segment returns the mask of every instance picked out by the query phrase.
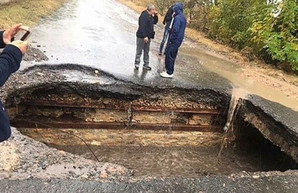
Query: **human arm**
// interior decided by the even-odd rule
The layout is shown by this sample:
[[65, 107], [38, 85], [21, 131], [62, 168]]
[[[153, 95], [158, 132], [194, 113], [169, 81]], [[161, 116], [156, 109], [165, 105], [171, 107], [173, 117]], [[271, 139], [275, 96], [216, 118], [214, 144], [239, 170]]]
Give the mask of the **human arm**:
[[3, 32], [3, 41], [5, 45], [6, 43], [6, 45], [10, 43], [14, 40], [14, 36], [20, 31], [22, 30], [27, 31], [29, 30], [29, 27], [28, 26], [24, 26], [20, 23], [18, 24], [17, 24], [9, 28]]
[[5, 48], [0, 56], [0, 86], [4, 86], [3, 85], [7, 80], [11, 74], [15, 72], [19, 69], [22, 58], [22, 55], [25, 54], [26, 50], [27, 50], [28, 42], [18, 41], [14, 41], [5, 47]]
[[25, 31], [29, 30], [29, 27], [28, 26], [24, 26], [20, 23], [18, 24], [17, 24], [11, 27], [4, 31], [1, 31], [0, 34], [0, 48], [4, 48], [7, 44], [11, 43], [14, 39], [14, 37], [20, 30], [24, 30]]
[[143, 13], [142, 13], [139, 18], [139, 29], [138, 31], [140, 35], [140, 37], [144, 37], [144, 38], [148, 36], [146, 32], [146, 15]]
[[158, 23], [158, 14], [156, 14], [158, 13], [154, 14], [153, 19], [153, 23], [156, 24]]
[[181, 25], [181, 23], [179, 19], [175, 18], [174, 17], [173, 25], [171, 29], [171, 33], [169, 41], [169, 44], [178, 44], [178, 36]]
[[173, 6], [171, 6], [168, 10], [164, 18], [163, 23], [165, 25], [170, 22], [171, 22], [173, 13]]

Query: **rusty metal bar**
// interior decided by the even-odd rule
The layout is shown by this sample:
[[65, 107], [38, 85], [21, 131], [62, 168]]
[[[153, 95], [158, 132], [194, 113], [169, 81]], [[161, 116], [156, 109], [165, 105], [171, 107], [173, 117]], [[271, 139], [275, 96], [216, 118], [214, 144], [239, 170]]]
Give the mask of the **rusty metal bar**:
[[45, 121], [40, 122], [36, 121], [20, 120], [15, 120], [10, 123], [15, 127], [20, 129], [25, 128], [55, 128], [60, 129], [64, 128], [83, 129], [104, 129], [119, 130], [123, 129], [144, 130], [156, 130], [179, 131], [190, 131], [213, 132], [222, 132], [222, 127], [218, 126], [191, 125], [173, 124], [152, 124], [136, 123], [132, 123], [128, 128], [125, 123], [121, 123], [91, 122], [79, 122]]
[[[25, 105], [32, 106], [37, 106], [54, 107], [58, 107], [79, 108], [90, 108], [97, 109], [122, 110], [126, 110], [128, 109], [128, 105], [123, 107], [122, 105], [118, 106], [116, 106], [102, 105], [90, 103], [86, 103], [82, 104], [78, 103], [68, 103], [55, 101], [37, 100], [38, 101], [34, 101], [34, 103], [24, 103]], [[219, 112], [221, 111], [208, 109], [204, 109], [178, 108], [174, 109], [168, 108], [154, 108], [150, 107], [150, 108], [138, 106], [132, 106], [132, 110], [134, 111], [153, 112], [167, 112], [184, 113], [199, 114], [203, 114], [218, 115], [223, 113]]]
[[223, 114], [219, 112], [220, 111], [205, 109], [189, 109], [183, 108], [185, 109], [178, 109], [180, 108], [174, 109], [166, 108], [162, 109], [146, 108], [147, 109], [132, 107], [133, 110], [136, 111], [154, 112], [168, 112], [183, 113], [200, 114], [216, 115]]

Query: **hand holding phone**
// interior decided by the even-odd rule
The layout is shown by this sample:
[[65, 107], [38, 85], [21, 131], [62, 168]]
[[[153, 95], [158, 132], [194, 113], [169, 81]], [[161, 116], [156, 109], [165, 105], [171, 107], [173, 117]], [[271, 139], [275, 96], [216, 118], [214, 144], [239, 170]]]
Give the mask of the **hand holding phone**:
[[9, 44], [16, 46], [18, 48], [19, 48], [23, 55], [27, 52], [28, 44], [28, 42], [19, 40], [17, 40], [12, 42]]
[[[3, 36], [3, 41], [5, 44], [9, 44], [15, 36], [16, 35], [21, 31], [24, 32], [29, 31], [29, 27], [28, 26], [24, 26], [20, 23], [18, 24], [17, 24], [11, 27], [4, 31]], [[14, 39], [18, 39], [20, 38], [16, 38]]]

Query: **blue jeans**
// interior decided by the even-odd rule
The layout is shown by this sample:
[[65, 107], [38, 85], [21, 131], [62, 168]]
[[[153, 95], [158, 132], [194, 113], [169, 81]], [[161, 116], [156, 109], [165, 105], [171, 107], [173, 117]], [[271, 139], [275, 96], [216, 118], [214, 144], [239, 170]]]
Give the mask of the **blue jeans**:
[[172, 75], [174, 72], [174, 68], [175, 62], [178, 52], [179, 47], [175, 45], [172, 44], [171, 46], [171, 44], [167, 46], [166, 51], [165, 65], [167, 73], [170, 75]]
[[170, 30], [169, 28], [165, 28], [164, 35], [162, 41], [160, 45], [160, 49], [159, 53], [162, 54], [164, 46], [168, 38]]

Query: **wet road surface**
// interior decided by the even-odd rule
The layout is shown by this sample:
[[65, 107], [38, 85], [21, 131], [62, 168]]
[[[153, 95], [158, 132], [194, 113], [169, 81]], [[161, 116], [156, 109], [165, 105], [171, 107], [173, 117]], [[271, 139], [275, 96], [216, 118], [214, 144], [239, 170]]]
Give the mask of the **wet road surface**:
[[157, 56], [157, 52], [163, 29], [161, 26], [156, 26], [157, 38], [151, 43], [150, 64], [153, 71], [147, 71], [140, 68], [139, 72], [134, 70], [135, 45], [136, 39], [137, 22], [139, 15], [126, 7], [113, 0], [96, 1], [94, 0], [77, 0], [67, 4], [55, 14], [48, 18], [44, 19], [38, 27], [34, 28], [31, 38], [32, 45], [40, 49], [48, 56], [49, 60], [45, 62], [23, 62], [22, 69], [35, 64], [60, 64], [65, 63], [86, 65], [100, 69], [117, 77], [126, 80], [132, 81], [135, 83], [153, 86], [162, 84], [171, 86], [196, 87], [210, 87], [226, 89], [231, 89], [230, 83], [224, 79], [202, 67], [199, 71], [194, 68], [193, 62], [198, 62], [194, 59], [180, 57], [174, 80], [165, 80], [160, 78], [159, 73], [164, 69], [164, 57]]
[[179, 178], [169, 179], [150, 179], [138, 181], [134, 183], [120, 182], [105, 183], [90, 181], [68, 180], [54, 179], [48, 180], [30, 179], [22, 181], [15, 180], [15, 181], [4, 180], [0, 181], [0, 189], [6, 193], [23, 191], [24, 192], [44, 193], [69, 192], [105, 192], [103, 193], [112, 192], [119, 192], [136, 193], [143, 192], [147, 193], [158, 192], [162, 193], [175, 192], [208, 192], [212, 193], [215, 192], [224, 193], [228, 192], [233, 193], [244, 192], [242, 193], [261, 192], [267, 192], [278, 193], [282, 192], [287, 193], [292, 193], [298, 188], [297, 177], [295, 174], [286, 176], [280, 175], [266, 177], [266, 176], [255, 175], [252, 177], [249, 175], [243, 174], [240, 176], [213, 176], [197, 178], [195, 179], [191, 178], [183, 179]]
[[[48, 56], [49, 60], [45, 62], [24, 62], [21, 69], [37, 64], [62, 64], [62, 63], [87, 65], [104, 71], [122, 79], [131, 81], [135, 83], [150, 86], [173, 86], [199, 88], [210, 88], [224, 90], [231, 90], [232, 87], [241, 87], [249, 93], [255, 94], [293, 109], [297, 112], [298, 106], [297, 100], [260, 83], [243, 77], [237, 65], [215, 56], [187, 39], [180, 51], [176, 65], [175, 76], [173, 80], [167, 80], [159, 78], [159, 74], [164, 68], [164, 57], [157, 56], [159, 43], [162, 37], [163, 29], [160, 24], [155, 27], [157, 34], [151, 45], [150, 64], [152, 67], [152, 71], [141, 70], [137, 71], [134, 70], [135, 44], [136, 38], [135, 34], [137, 27], [138, 14], [114, 0], [104, 0], [100, 1], [92, 0], [77, 0], [66, 4], [63, 8], [53, 15], [43, 20], [39, 26], [33, 29], [33, 33], [31, 37], [32, 45], [40, 49]], [[293, 86], [293, 90], [298, 90], [298, 88]]]
[[[97, 1], [93, 0], [77, 0], [69, 3], [54, 15], [44, 20], [41, 25], [34, 29], [31, 40], [36, 40], [50, 60], [45, 63], [50, 64], [57, 64], [66, 63], [88, 65], [117, 75], [128, 76], [135, 76], [134, 68], [135, 42], [136, 38], [134, 34], [137, 28], [137, 23], [138, 15], [124, 6], [112, 0]], [[151, 56], [151, 65], [155, 70], [159, 64], [157, 57]], [[152, 78], [158, 73], [154, 70], [142, 78]]]

